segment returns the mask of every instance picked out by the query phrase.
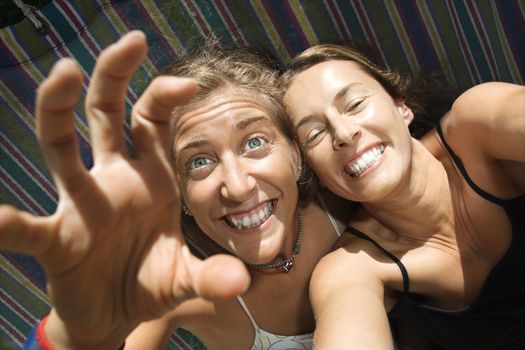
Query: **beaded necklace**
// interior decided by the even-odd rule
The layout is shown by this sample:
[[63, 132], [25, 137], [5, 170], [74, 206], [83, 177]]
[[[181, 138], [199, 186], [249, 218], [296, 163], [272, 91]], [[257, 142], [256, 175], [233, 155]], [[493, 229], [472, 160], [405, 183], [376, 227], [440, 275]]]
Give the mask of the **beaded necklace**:
[[[245, 263], [250, 269], [256, 270], [262, 273], [270, 274], [283, 273], [287, 273], [291, 270], [294, 265], [295, 255], [300, 253], [300, 242], [302, 231], [303, 226], [302, 221], [302, 211], [298, 206], [297, 211], [297, 226], [295, 242], [294, 246], [291, 253], [290, 257], [286, 258], [280, 256], [278, 261], [271, 263], [257, 264], [253, 264], [246, 262]], [[274, 270], [276, 271], [269, 271]]]

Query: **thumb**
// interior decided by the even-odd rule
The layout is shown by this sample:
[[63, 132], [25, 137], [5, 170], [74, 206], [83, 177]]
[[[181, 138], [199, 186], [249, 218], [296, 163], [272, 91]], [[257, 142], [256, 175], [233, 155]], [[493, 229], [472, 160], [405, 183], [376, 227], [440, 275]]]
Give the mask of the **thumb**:
[[191, 264], [197, 268], [192, 274], [193, 278], [193, 287], [196, 294], [201, 297], [208, 300], [215, 300], [226, 299], [245, 293], [250, 284], [250, 276], [246, 267], [240, 259], [224, 254], [219, 254], [206, 259], [197, 265]]
[[3, 249], [34, 256], [41, 255], [51, 244], [53, 237], [53, 226], [52, 217], [37, 217], [25, 212], [16, 209], [7, 205], [0, 205], [0, 248]]

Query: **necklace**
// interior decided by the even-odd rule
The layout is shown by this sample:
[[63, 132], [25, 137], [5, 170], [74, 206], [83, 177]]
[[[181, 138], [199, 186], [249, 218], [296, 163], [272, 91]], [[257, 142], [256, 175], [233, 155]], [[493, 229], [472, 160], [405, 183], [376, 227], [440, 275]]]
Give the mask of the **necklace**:
[[[291, 270], [294, 265], [295, 255], [300, 253], [300, 242], [302, 231], [302, 211], [298, 206], [297, 211], [297, 229], [296, 234], [295, 243], [289, 258], [280, 257], [279, 260], [273, 263], [257, 264], [253, 264], [246, 262], [245, 263], [250, 269], [258, 270], [263, 273], [271, 274], [278, 273], [287, 273]], [[267, 271], [269, 270], [277, 270], [275, 271]]]

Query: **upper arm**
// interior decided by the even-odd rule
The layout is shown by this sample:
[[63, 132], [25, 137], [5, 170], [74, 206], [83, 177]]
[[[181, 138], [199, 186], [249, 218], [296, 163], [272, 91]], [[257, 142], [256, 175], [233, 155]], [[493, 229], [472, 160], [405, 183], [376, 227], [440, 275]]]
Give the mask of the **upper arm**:
[[393, 343], [384, 302], [384, 290], [383, 283], [372, 266], [371, 259], [364, 254], [349, 253], [342, 247], [323, 258], [316, 268], [312, 276], [310, 288], [310, 296], [316, 319], [315, 346], [321, 349], [347, 349], [348, 347], [361, 349], [388, 349], [393, 347]]
[[451, 111], [444, 121], [444, 130], [451, 143], [457, 142], [462, 146], [468, 147], [474, 152], [483, 152], [483, 155], [493, 159], [525, 162], [525, 120], [525, 86], [496, 82], [490, 82], [476, 86], [468, 90], [459, 97], [454, 104]]

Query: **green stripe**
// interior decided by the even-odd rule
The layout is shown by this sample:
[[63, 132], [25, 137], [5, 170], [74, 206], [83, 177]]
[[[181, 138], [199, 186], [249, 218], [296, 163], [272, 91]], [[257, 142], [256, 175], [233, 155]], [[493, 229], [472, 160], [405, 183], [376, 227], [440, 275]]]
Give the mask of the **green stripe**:
[[[308, 22], [309, 26], [315, 35], [314, 42], [310, 38], [310, 44], [334, 42], [340, 39], [336, 29], [336, 24], [331, 22], [332, 20], [326, 8], [320, 0], [316, 2], [313, 1], [302, 4], [302, 9], [305, 18]], [[296, 5], [293, 6], [301, 7], [301, 5]]]
[[56, 202], [44, 192], [37, 184], [11, 157], [4, 148], [0, 148], [0, 166], [22, 187], [27, 194], [29, 196], [48, 213], [53, 213], [56, 208]]
[[385, 6], [385, 2], [377, 0], [362, 2], [366, 9], [366, 15], [368, 16], [374, 30], [376, 38], [380, 47], [389, 66], [400, 70], [401, 71], [408, 72], [412, 71], [411, 64], [406, 56], [391, 20], [391, 19]]
[[447, 78], [448, 82], [454, 85], [457, 85], [456, 78], [452, 72], [450, 68], [450, 63], [449, 58], [445, 50], [442, 40], [427, 6], [425, 5], [428, 3], [418, 2], [417, 4], [420, 15], [421, 14], [432, 42], [432, 46], [433, 46], [435, 50], [441, 65], [443, 67], [443, 71]]
[[436, 26], [440, 34], [443, 43], [444, 49], [447, 53], [448, 61], [450, 65], [450, 70], [455, 78], [458, 88], [463, 89], [470, 87], [474, 84], [473, 78], [470, 74], [470, 69], [466, 63], [466, 59], [461, 49], [457, 34], [454, 30], [454, 24], [445, 1], [429, 1], [427, 3], [430, 13], [433, 14]]
[[49, 297], [46, 295], [31, 282], [17, 269], [6, 260], [4, 256], [0, 255], [0, 279], [3, 292], [8, 294], [19, 302], [27, 310], [37, 318], [41, 318], [49, 312], [50, 306]]
[[420, 66], [415, 54], [414, 50], [408, 35], [398, 12], [397, 8], [394, 3], [390, 1], [386, 1], [385, 3], [388, 9], [393, 26], [393, 31], [398, 34], [398, 39], [401, 43], [404, 54], [410, 66], [410, 72], [416, 72], [420, 70]]

